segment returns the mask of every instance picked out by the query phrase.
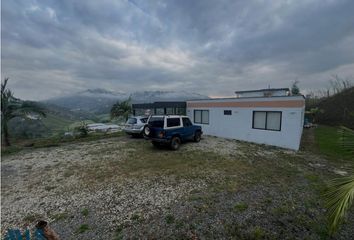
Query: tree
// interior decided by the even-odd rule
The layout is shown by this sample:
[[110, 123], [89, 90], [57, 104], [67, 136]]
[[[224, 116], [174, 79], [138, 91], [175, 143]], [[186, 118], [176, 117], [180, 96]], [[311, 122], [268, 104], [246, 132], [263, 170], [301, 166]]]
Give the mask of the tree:
[[81, 137], [86, 137], [88, 134], [88, 127], [87, 125], [83, 120], [80, 125], [81, 126], [76, 127], [76, 129], [79, 133]]
[[127, 100], [120, 102], [115, 103], [112, 107], [111, 110], [111, 117], [112, 119], [118, 117], [119, 117], [123, 116], [126, 121], [131, 113], [132, 113], [131, 99], [130, 96]]
[[294, 95], [298, 95], [300, 94], [300, 90], [298, 86], [299, 81], [297, 80], [295, 80], [292, 85], [291, 90], [291, 94]]
[[326, 196], [327, 198], [327, 202], [328, 214], [330, 225], [330, 234], [333, 235], [337, 230], [340, 224], [343, 220], [351, 206], [353, 202], [354, 198], [354, 175], [350, 176], [339, 179], [333, 180], [330, 185], [329, 189]]
[[7, 88], [7, 85], [9, 78], [5, 78], [3, 83], [1, 83], [1, 127], [5, 146], [10, 146], [8, 127], [8, 124], [10, 120], [16, 117], [25, 118], [29, 118], [33, 119], [32, 113], [38, 115], [45, 117], [46, 116], [43, 108], [31, 101], [23, 101], [15, 97], [14, 96], [11, 90]]

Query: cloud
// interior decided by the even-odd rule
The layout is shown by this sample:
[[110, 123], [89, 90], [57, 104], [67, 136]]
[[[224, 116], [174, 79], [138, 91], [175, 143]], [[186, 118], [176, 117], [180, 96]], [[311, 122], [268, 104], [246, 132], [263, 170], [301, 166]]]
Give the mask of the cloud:
[[354, 52], [352, 48], [354, 44], [353, 12], [354, 2], [349, 0], [331, 1], [223, 1], [145, 1], [141, 0], [119, 1], [110, 0], [98, 1], [62, 1], [18, 0], [2, 2], [2, 75], [11, 77], [10, 85], [19, 97], [38, 100], [75, 92], [87, 88], [103, 87], [128, 92], [140, 90], [176, 90], [193, 91], [210, 95], [232, 95], [234, 90], [263, 88], [269, 85], [273, 87], [287, 87], [296, 79], [300, 79], [300, 88], [311, 89], [325, 87], [331, 74], [337, 74], [347, 77], [354, 77]]

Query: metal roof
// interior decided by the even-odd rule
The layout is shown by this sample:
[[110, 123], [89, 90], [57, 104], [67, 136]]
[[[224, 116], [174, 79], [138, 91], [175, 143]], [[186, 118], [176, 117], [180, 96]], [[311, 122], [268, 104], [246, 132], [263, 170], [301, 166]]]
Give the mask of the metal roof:
[[236, 91], [235, 90], [235, 94], [243, 93], [258, 92], [273, 91], [290, 91], [290, 89], [288, 88], [269, 88], [267, 89], [252, 90]]
[[175, 107], [186, 108], [186, 101], [166, 101], [164, 102], [160, 101], [162, 102], [146, 103], [142, 103], [132, 104], [132, 107], [135, 108], [164, 108]]

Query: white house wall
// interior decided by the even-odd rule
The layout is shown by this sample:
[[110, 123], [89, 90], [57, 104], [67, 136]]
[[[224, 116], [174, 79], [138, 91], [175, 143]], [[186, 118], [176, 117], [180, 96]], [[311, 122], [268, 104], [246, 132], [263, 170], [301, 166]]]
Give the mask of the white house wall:
[[[204, 134], [221, 137], [235, 139], [252, 142], [277, 146], [297, 150], [299, 149], [303, 126], [303, 121], [304, 107], [282, 107], [235, 107], [187, 107], [187, 115], [191, 118], [194, 123], [194, 110], [209, 110], [209, 124], [195, 124], [202, 126]], [[281, 124], [281, 130], [277, 131], [254, 129], [252, 127], [253, 115], [253, 111], [282, 111]], [[224, 115], [224, 110], [232, 110], [232, 115]]]

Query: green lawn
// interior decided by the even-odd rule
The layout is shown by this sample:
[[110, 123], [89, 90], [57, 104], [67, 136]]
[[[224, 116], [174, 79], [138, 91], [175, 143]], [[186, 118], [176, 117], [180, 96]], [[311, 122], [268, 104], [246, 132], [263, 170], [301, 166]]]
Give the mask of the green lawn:
[[[326, 155], [332, 159], [342, 159], [347, 160], [354, 159], [354, 156], [352, 148], [342, 146], [340, 127], [320, 126], [315, 129], [315, 135], [316, 143], [320, 152], [321, 153]], [[348, 136], [346, 140], [347, 144], [350, 144], [354, 142], [354, 134], [347, 131], [346, 135]]]

